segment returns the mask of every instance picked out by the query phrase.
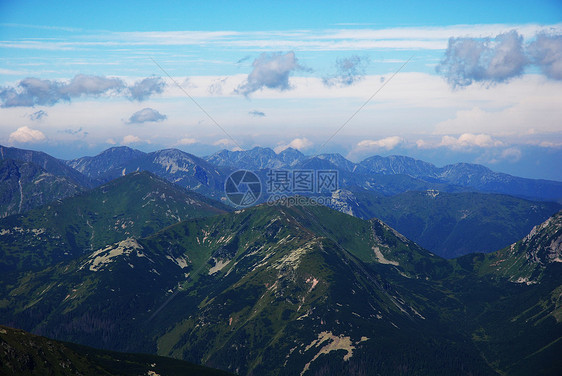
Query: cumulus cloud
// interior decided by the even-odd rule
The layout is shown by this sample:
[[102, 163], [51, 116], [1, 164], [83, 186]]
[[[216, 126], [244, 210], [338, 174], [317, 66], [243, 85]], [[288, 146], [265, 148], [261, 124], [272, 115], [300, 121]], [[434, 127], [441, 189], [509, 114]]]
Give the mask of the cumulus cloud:
[[549, 78], [558, 80], [562, 80], [562, 35], [551, 35], [544, 33], [537, 35], [536, 40], [530, 44], [528, 49], [533, 63], [539, 66], [544, 74]]
[[354, 55], [350, 57], [336, 60], [336, 74], [325, 78], [323, 80], [324, 85], [329, 86], [349, 86], [363, 79], [365, 75], [365, 69], [368, 62], [368, 57], [361, 57], [357, 55]]
[[71, 101], [71, 99], [83, 96], [97, 96], [114, 94], [119, 93], [129, 94], [129, 98], [141, 101], [153, 94], [162, 92], [165, 84], [160, 77], [147, 78], [137, 82], [129, 87], [119, 78], [78, 74], [69, 81], [45, 80], [33, 77], [29, 77], [22, 80], [13, 87], [4, 87], [0, 88], [0, 95], [1, 107], [32, 107], [36, 105], [40, 105], [51, 106], [61, 101]]
[[437, 72], [443, 75], [453, 88], [468, 86], [474, 82], [480, 82], [490, 84], [504, 82], [514, 77], [521, 75], [529, 60], [524, 51], [523, 37], [513, 30], [509, 32], [500, 34], [493, 39], [489, 38], [478, 39], [474, 38], [450, 38], [444, 58], [436, 68]]
[[30, 120], [35, 121], [37, 121], [43, 119], [43, 118], [48, 116], [47, 112], [46, 112], [43, 110], [39, 110], [29, 115]]
[[41, 131], [32, 129], [26, 126], [19, 128], [13, 132], [9, 135], [9, 142], [11, 143], [15, 142], [20, 143], [33, 143], [40, 142], [46, 139], [45, 135]]
[[248, 76], [246, 82], [238, 87], [234, 92], [247, 96], [254, 92], [263, 88], [277, 89], [282, 91], [290, 89], [289, 76], [292, 71], [305, 69], [300, 66], [294, 52], [291, 51], [284, 54], [279, 52], [277, 53], [263, 53], [253, 61], [253, 70]]
[[151, 77], [135, 82], [129, 89], [131, 98], [135, 100], [141, 101], [145, 99], [154, 94], [158, 94], [163, 92], [165, 84], [161, 77]]
[[296, 138], [287, 144], [278, 146], [273, 150], [277, 153], [279, 153], [288, 148], [291, 148], [296, 149], [301, 151], [305, 150], [309, 148], [314, 144], [306, 138]]
[[129, 118], [128, 122], [131, 124], [138, 124], [146, 122], [156, 122], [166, 120], [167, 116], [151, 108], [145, 108], [136, 112]]
[[252, 110], [254, 111], [250, 111], [249, 114], [250, 115], [254, 117], [264, 117], [267, 115], [263, 112], [259, 111], [256, 110]]
[[138, 137], [133, 135], [127, 135], [125, 136], [124, 136], [121, 142], [121, 144], [126, 145], [130, 144], [139, 143], [143, 141]]
[[376, 140], [366, 140], [360, 141], [357, 145], [358, 148], [363, 149], [369, 149], [378, 148], [382, 149], [391, 150], [403, 143], [404, 143], [404, 139], [398, 136], [387, 137], [382, 139]]
[[464, 133], [457, 138], [447, 135], [442, 137], [440, 144], [437, 146], [442, 146], [450, 148], [455, 150], [468, 149], [475, 147], [486, 148], [504, 146], [503, 142], [493, 139], [490, 135], [484, 134], [478, 134]]

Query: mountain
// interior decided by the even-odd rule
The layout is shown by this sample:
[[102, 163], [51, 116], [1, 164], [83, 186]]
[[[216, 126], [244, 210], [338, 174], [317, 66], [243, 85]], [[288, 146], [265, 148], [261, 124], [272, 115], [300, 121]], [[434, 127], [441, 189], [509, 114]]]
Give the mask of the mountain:
[[527, 179], [495, 172], [481, 165], [462, 163], [446, 166], [439, 168], [432, 164], [403, 156], [391, 156], [387, 157], [375, 156], [368, 158], [359, 163], [353, 163], [339, 154], [329, 154], [307, 157], [297, 150], [289, 148], [277, 154], [272, 149], [257, 147], [247, 151], [233, 151], [223, 150], [202, 159], [176, 149], [169, 149], [148, 153], [124, 147], [109, 149], [95, 157], [87, 157], [65, 162], [84, 175], [105, 182], [133, 171], [149, 171], [170, 181], [213, 198], [224, 198], [224, 182], [229, 172], [238, 169], [252, 170], [265, 179], [267, 169], [303, 170], [333, 170], [338, 171], [339, 188], [353, 190], [359, 188], [373, 191], [386, 195], [392, 195], [413, 190], [423, 191], [433, 189], [449, 192], [473, 191], [513, 195], [523, 198], [546, 201], [562, 201], [562, 182]]
[[40, 167], [30, 162], [24, 162], [8, 159], [0, 160], [0, 218], [13, 214], [23, 213], [31, 209], [53, 201], [74, 195], [83, 190], [82, 187], [62, 176], [57, 176], [47, 172]]
[[60, 177], [64, 177], [72, 183], [85, 188], [92, 187], [94, 184], [92, 180], [72, 168], [67, 166], [64, 162], [42, 152], [27, 150], [10, 147], [5, 147], [0, 145], [0, 160], [10, 159], [18, 161], [32, 163], [38, 166], [48, 173]]
[[542, 222], [561, 209], [562, 205], [553, 202], [531, 201], [505, 195], [470, 192], [449, 193], [436, 190], [412, 191], [389, 196], [383, 196], [374, 192], [363, 190], [350, 191], [341, 189], [332, 193], [330, 206], [340, 211], [366, 219], [376, 217], [425, 248], [445, 258], [452, 258], [471, 253], [481, 252], [488, 253], [502, 248], [522, 238], [537, 224]]
[[277, 154], [269, 148], [256, 147], [247, 151], [234, 151], [222, 150], [209, 156], [204, 159], [215, 166], [239, 169], [255, 170], [288, 168], [293, 166], [297, 163], [306, 158], [303, 154], [297, 150], [292, 148], [288, 148]]
[[92, 250], [132, 236], [145, 236], [170, 225], [186, 219], [225, 213], [226, 206], [184, 189], [159, 178], [149, 172], [139, 172], [130, 174], [110, 182], [100, 187], [28, 212], [24, 215], [8, 217], [0, 220], [0, 270], [6, 270], [35, 268], [81, 255], [87, 250]]
[[562, 199], [562, 182], [534, 179], [521, 178], [502, 173], [494, 172], [481, 165], [462, 163], [449, 165], [439, 168], [429, 163], [402, 156], [393, 156], [387, 157], [373, 156], [362, 161], [358, 164], [370, 172], [388, 175], [402, 174], [430, 182], [435, 181], [469, 188], [479, 191], [506, 194], [527, 198], [551, 201], [556, 201]]
[[113, 375], [118, 376], [196, 374], [201, 375], [228, 375], [228, 373], [173, 359], [151, 355], [137, 354], [128, 354], [99, 350], [69, 343], [63, 343], [31, 334], [21, 330], [0, 326], [0, 373], [5, 376], [38, 375], [61, 375], [108, 376]]
[[135, 171], [148, 171], [164, 179], [188, 189], [215, 198], [220, 198], [224, 196], [224, 182], [226, 177], [220, 169], [200, 158], [176, 149], [167, 149], [149, 153], [145, 153], [129, 148], [122, 147], [109, 149], [94, 157], [87, 157], [65, 162], [87, 176], [95, 177], [98, 181], [106, 182]]
[[113, 350], [158, 353], [245, 375], [386, 374], [556, 375], [561, 368], [562, 326], [559, 298], [562, 287], [562, 213], [557, 214], [514, 245], [490, 254], [473, 254], [449, 261], [429, 253], [380, 221], [359, 219], [303, 200], [303, 206], [262, 205], [227, 214], [183, 221], [143, 239], [130, 238], [98, 249], [83, 256], [33, 273], [24, 273], [11, 283], [0, 283], [0, 315], [4, 324], [21, 327], [45, 336]]
[[[562, 367], [562, 359], [559, 355], [562, 351], [562, 307], [560, 300], [562, 289], [562, 211], [537, 226], [523, 239], [502, 250], [487, 255], [479, 254], [467, 255], [454, 261], [459, 274], [450, 277], [451, 293], [466, 303], [466, 312], [461, 317], [457, 315], [459, 324], [471, 333], [475, 345], [485, 354], [487, 361], [504, 374], [515, 375], [558, 375]], [[451, 317], [455, 317], [455, 313], [447, 312]]]
[[103, 178], [105, 174], [109, 171], [118, 169], [126, 163], [132, 160], [138, 159], [146, 155], [144, 152], [124, 146], [112, 147], [93, 157], [84, 157], [72, 160], [66, 161], [65, 162], [68, 166], [93, 179], [98, 179]]
[[438, 282], [454, 271], [449, 262], [429, 253], [377, 220], [366, 221], [319, 206], [284, 207], [263, 205], [224, 215], [185, 221], [143, 239], [129, 239], [97, 250], [79, 259], [57, 265], [33, 274], [24, 274], [14, 285], [6, 286], [0, 314], [8, 324], [21, 326], [38, 334], [114, 350], [153, 352], [247, 375], [342, 374], [392, 374], [410, 372], [425, 374], [495, 374], [466, 336], [443, 318], [438, 303], [454, 308], [460, 305]]

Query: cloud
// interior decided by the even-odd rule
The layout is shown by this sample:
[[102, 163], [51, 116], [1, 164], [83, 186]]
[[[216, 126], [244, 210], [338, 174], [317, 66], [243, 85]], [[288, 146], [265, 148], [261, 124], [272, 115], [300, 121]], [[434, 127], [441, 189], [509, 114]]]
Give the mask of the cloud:
[[116, 144], [116, 141], [112, 138], [110, 138], [105, 141], [107, 144], [114, 145]]
[[522, 156], [522, 154], [521, 150], [515, 147], [511, 147], [506, 149], [501, 152], [501, 158], [507, 160], [511, 162], [516, 162], [520, 160]]
[[267, 115], [263, 112], [259, 111], [256, 110], [252, 110], [254, 111], [250, 111], [249, 114], [250, 115], [254, 117], [264, 117]]
[[129, 89], [131, 98], [138, 101], [142, 101], [152, 95], [162, 93], [164, 88], [166, 85], [161, 77], [149, 77], [151, 78], [146, 78], [140, 81], [135, 82]]
[[126, 135], [128, 136], [124, 136], [121, 142], [121, 144], [125, 145], [142, 142], [142, 141], [139, 137], [132, 135]]
[[444, 58], [436, 68], [437, 72], [443, 75], [453, 88], [468, 86], [474, 82], [480, 82], [490, 84], [505, 82], [514, 77], [521, 75], [529, 60], [524, 51], [523, 37], [514, 30], [506, 33], [498, 34], [494, 39], [488, 38], [450, 38]]
[[89, 135], [87, 134], [89, 133], [85, 131], [84, 132], [82, 127], [81, 127], [77, 129], [70, 129], [70, 128], [56, 131], [59, 133], [62, 133], [72, 135], [76, 135], [81, 133], [85, 136]]
[[365, 68], [369, 61], [368, 57], [361, 57], [357, 55], [354, 55], [348, 58], [340, 59], [336, 59], [336, 74], [323, 79], [324, 85], [329, 86], [349, 86], [363, 79], [365, 75]]
[[0, 94], [1, 107], [32, 107], [36, 105], [40, 105], [51, 106], [61, 101], [71, 101], [71, 99], [83, 96], [91, 96], [95, 97], [103, 95], [107, 95], [124, 92], [129, 94], [131, 99], [141, 101], [153, 94], [162, 92], [165, 84], [160, 77], [147, 78], [137, 82], [129, 87], [120, 79], [101, 76], [78, 74], [69, 81], [45, 80], [33, 77], [29, 77], [22, 80], [14, 87], [0, 87]]
[[239, 151], [243, 150], [239, 147], [237, 145], [233, 140], [227, 138], [223, 138], [218, 140], [213, 143], [214, 146], [219, 146], [230, 149], [230, 150], [235, 151]]
[[11, 143], [15, 142], [20, 143], [34, 143], [43, 141], [46, 137], [41, 131], [32, 129], [26, 126], [19, 128], [13, 132], [9, 135], [9, 142]]
[[166, 120], [167, 116], [158, 112], [158, 111], [151, 108], [145, 108], [136, 112], [129, 118], [128, 123], [133, 124], [138, 124], [146, 122], [156, 122]]
[[30, 120], [35, 121], [40, 120], [43, 118], [48, 116], [47, 112], [46, 112], [43, 110], [39, 110], [29, 115]]
[[240, 59], [236, 62], [236, 64], [240, 64], [250, 59], [252, 57], [249, 55], [246, 56]]
[[281, 90], [289, 90], [291, 87], [289, 83], [289, 76], [292, 71], [305, 69], [300, 66], [294, 52], [291, 51], [284, 54], [280, 52], [274, 53], [263, 53], [253, 61], [253, 70], [248, 76], [246, 82], [238, 87], [234, 92], [247, 96], [256, 91], [265, 87], [267, 88]]
[[195, 138], [181, 138], [177, 143], [177, 145], [190, 145], [194, 144], [198, 142]]
[[226, 82], [228, 78], [226, 77], [227, 78], [218, 79], [214, 80], [208, 89], [210, 95], [222, 95], [223, 91], [222, 92], [223, 87]]
[[504, 146], [503, 142], [498, 140], [494, 140], [490, 135], [484, 134], [478, 134], [464, 133], [457, 138], [447, 135], [442, 137], [440, 144], [437, 146], [442, 146], [450, 148], [455, 150], [470, 149], [474, 147], [486, 148]]
[[277, 154], [288, 148], [291, 148], [296, 149], [302, 151], [309, 148], [314, 144], [306, 138], [295, 138], [289, 143], [285, 145], [281, 145], [277, 146], [274, 150]]
[[125, 87], [123, 81], [117, 78], [110, 78], [101, 76], [97, 76], [78, 74], [67, 84], [59, 84], [59, 92], [63, 99], [70, 100], [70, 98], [79, 97], [82, 95], [86, 95], [97, 96], [113, 90], [119, 91]]
[[361, 141], [357, 144], [357, 148], [362, 149], [367, 149], [380, 148], [388, 150], [392, 150], [399, 145], [405, 142], [404, 139], [398, 136], [387, 137], [382, 139], [376, 140], [365, 140]]
[[528, 51], [534, 64], [538, 65], [546, 76], [551, 79], [562, 80], [562, 34], [554, 35], [549, 35], [545, 33], [542, 33], [536, 36], [536, 40], [529, 45]]

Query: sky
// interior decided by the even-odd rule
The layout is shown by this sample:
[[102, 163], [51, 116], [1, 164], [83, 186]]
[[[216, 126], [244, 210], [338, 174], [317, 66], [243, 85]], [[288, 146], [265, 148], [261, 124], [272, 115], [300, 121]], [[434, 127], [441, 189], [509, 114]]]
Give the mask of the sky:
[[175, 147], [202, 157], [222, 149], [237, 150], [265, 146], [279, 151], [291, 146], [307, 154], [338, 153], [355, 162], [373, 155], [406, 155], [442, 166], [459, 162], [480, 163], [496, 171], [527, 177], [562, 181], [562, 3], [558, 1], [382, 1], [202, 1], [88, 1], [0, 1], [0, 145], [44, 151], [58, 158], [69, 159], [96, 154], [108, 148], [123, 145], [146, 151]]

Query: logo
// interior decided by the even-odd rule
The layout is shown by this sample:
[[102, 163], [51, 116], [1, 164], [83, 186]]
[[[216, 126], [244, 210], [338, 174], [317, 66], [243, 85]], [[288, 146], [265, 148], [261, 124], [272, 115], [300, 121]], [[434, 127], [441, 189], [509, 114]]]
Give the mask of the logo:
[[228, 199], [235, 205], [245, 207], [252, 205], [258, 200], [261, 194], [261, 182], [257, 175], [250, 171], [244, 170], [239, 170], [234, 172], [226, 179], [225, 186], [225, 193]]

